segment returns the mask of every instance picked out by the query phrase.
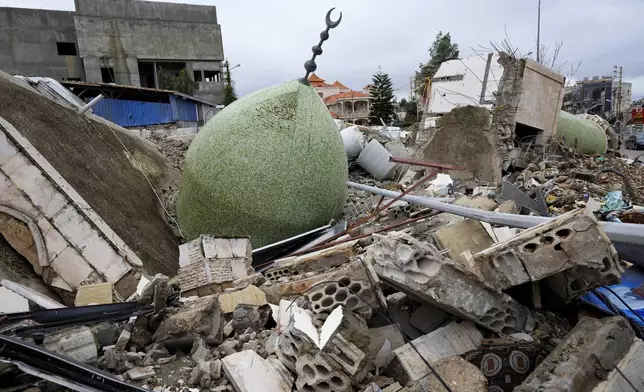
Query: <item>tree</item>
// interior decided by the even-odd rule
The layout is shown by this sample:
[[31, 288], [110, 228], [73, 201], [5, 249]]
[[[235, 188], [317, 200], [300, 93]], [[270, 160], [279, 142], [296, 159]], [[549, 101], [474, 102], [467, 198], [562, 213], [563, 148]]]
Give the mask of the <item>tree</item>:
[[163, 72], [163, 69], [159, 68], [158, 73], [158, 81], [160, 89], [165, 89], [180, 92], [188, 95], [192, 95], [198, 88], [198, 83], [191, 79], [186, 69], [181, 69], [177, 75], [169, 75]]
[[226, 70], [226, 74], [224, 90], [224, 105], [228, 105], [237, 100], [237, 97], [234, 88], [234, 83], [231, 78], [230, 67], [227, 59], [225, 65]]
[[450, 33], [443, 35], [442, 31], [439, 31], [432, 45], [429, 49], [430, 58], [428, 62], [424, 64], [422, 62], [419, 66], [420, 70], [415, 73], [416, 91], [419, 96], [423, 96], [427, 85], [427, 78], [432, 78], [443, 62], [450, 60], [457, 59], [459, 56], [458, 44], [452, 43]]
[[395, 111], [393, 102], [394, 98], [392, 82], [388, 74], [382, 72], [381, 68], [379, 66], [377, 73], [373, 75], [372, 82], [372, 86], [370, 90], [370, 99], [369, 124], [374, 125], [382, 125], [381, 120], [388, 124], [389, 124], [396, 119]]

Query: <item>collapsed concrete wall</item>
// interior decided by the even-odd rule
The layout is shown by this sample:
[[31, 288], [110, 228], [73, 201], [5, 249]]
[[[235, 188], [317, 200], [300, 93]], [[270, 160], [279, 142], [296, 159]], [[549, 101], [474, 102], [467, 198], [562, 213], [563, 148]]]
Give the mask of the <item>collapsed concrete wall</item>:
[[[25, 138], [21, 136], [11, 123], [0, 117], [0, 211], [26, 224], [30, 232], [20, 237], [32, 236], [36, 252], [18, 245], [13, 245], [30, 263], [48, 285], [73, 293], [80, 285], [107, 282], [115, 284], [120, 295], [129, 296], [136, 288], [143, 263], [136, 255], [105, 223], [86, 203]], [[8, 235], [5, 224], [3, 231], [4, 237], [17, 238]]]
[[[6, 122], [4, 131], [14, 130], [6, 139], [27, 156], [21, 159], [28, 174], [21, 185], [37, 192], [38, 201], [43, 203], [48, 195], [33, 185], [32, 181], [54, 181], [48, 188], [58, 192], [55, 200], [66, 205], [74, 205], [76, 210], [66, 209], [71, 221], [84, 222], [88, 219], [93, 222], [90, 226], [109, 242], [116, 253], [130, 266], [137, 266], [139, 259], [149, 274], [160, 272], [170, 276], [175, 275], [178, 267], [178, 251], [173, 233], [165, 218], [157, 197], [148, 180], [159, 189], [165, 182], [171, 180], [178, 182], [166, 165], [163, 158], [152, 144], [121, 131], [119, 127], [95, 116], [83, 116], [44, 97], [32, 90], [16, 84], [11, 76], [0, 72], [0, 115]], [[124, 270], [125, 266], [119, 262], [108, 271], [113, 279]], [[52, 209], [57, 205], [52, 202], [42, 207]], [[56, 211], [47, 210], [50, 218]], [[29, 205], [26, 212], [35, 211]], [[36, 213], [31, 219], [35, 219], [42, 213]]]
[[464, 167], [465, 171], [450, 171], [450, 176], [457, 179], [482, 181], [496, 183], [501, 183], [501, 160], [496, 147], [496, 139], [490, 121], [490, 111], [484, 108], [472, 106], [467, 106], [462, 108], [456, 108], [439, 119], [435, 130], [423, 152], [424, 160], [437, 163], [449, 164]]

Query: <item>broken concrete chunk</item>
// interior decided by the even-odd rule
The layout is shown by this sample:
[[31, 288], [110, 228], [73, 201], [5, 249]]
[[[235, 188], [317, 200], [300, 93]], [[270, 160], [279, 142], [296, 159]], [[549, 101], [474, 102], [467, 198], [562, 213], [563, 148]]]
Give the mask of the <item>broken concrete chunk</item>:
[[109, 304], [113, 303], [113, 283], [105, 283], [86, 285], [78, 287], [74, 304], [77, 308], [79, 306], [94, 305]]
[[453, 225], [436, 230], [433, 234], [434, 238], [441, 249], [446, 250], [449, 257], [453, 260], [465, 263], [466, 259], [462, 254], [466, 251], [476, 253], [492, 246], [494, 242], [481, 222], [471, 219], [467, 219]]
[[[441, 359], [433, 364], [434, 369], [440, 376], [445, 383], [456, 391], [461, 392], [488, 392], [488, 383], [486, 378], [479, 368], [457, 356]], [[435, 374], [431, 374], [416, 382], [409, 390], [413, 391], [423, 392], [428, 391], [442, 391], [446, 389], [438, 379]]]
[[168, 291], [168, 277], [162, 274], [157, 274], [145, 287], [142, 292], [139, 299], [139, 303], [146, 304], [154, 304], [155, 308], [155, 312], [158, 312], [165, 307], [165, 303]]
[[259, 306], [267, 304], [266, 295], [264, 292], [253, 285], [249, 285], [245, 289], [229, 293], [224, 293], [219, 296], [219, 302], [221, 305], [221, 309], [223, 313], [231, 313], [234, 311], [238, 304], [257, 305]]
[[234, 280], [232, 284], [235, 289], [240, 290], [245, 288], [251, 285], [258, 287], [265, 283], [266, 279], [263, 274], [258, 272], [254, 274]]
[[219, 360], [208, 361], [204, 360], [199, 360], [196, 367], [192, 371], [189, 383], [194, 386], [198, 386], [202, 388], [210, 388], [221, 376], [222, 362]]
[[498, 205], [494, 200], [486, 196], [477, 196], [473, 197], [463, 196], [455, 201], [453, 204], [487, 211], [492, 211], [496, 209]]
[[243, 351], [225, 357], [222, 361], [224, 370], [227, 377], [235, 388], [237, 392], [253, 392], [257, 391], [274, 392], [290, 392], [292, 388], [292, 384], [281, 375], [269, 361], [264, 359], [252, 351]]
[[379, 276], [389, 285], [421, 301], [426, 302], [458, 316], [472, 321], [498, 333], [510, 334], [524, 330], [531, 330], [534, 324], [531, 313], [528, 309], [514, 300], [508, 295], [483, 285], [470, 270], [465, 270], [463, 266], [441, 255], [436, 248], [403, 233], [392, 232], [385, 236], [374, 234], [374, 243], [367, 248], [365, 260], [372, 263]]
[[99, 347], [104, 347], [114, 345], [119, 337], [118, 328], [116, 324], [107, 322], [104, 322], [90, 327], [91, 330]]
[[633, 392], [633, 386], [636, 391], [644, 391], [644, 372], [642, 372], [641, 366], [644, 361], [644, 342], [640, 339], [636, 339], [628, 352], [617, 365], [615, 370], [611, 371], [606, 380], [598, 384], [593, 390], [593, 392]]
[[4, 287], [0, 287], [0, 314], [7, 313], [14, 313], [29, 312], [29, 301], [24, 297]]
[[210, 349], [207, 345], [204, 339], [200, 337], [194, 338], [194, 340], [191, 352], [192, 359], [196, 362], [206, 360], [211, 356]]
[[[454, 322], [450, 324], [421, 337], [395, 350], [396, 355], [406, 373], [411, 381], [417, 381], [431, 373], [430, 369], [426, 365], [416, 351], [417, 350], [430, 364], [451, 356], [457, 356], [478, 348], [481, 344], [483, 336], [471, 322], [466, 322], [458, 323]], [[415, 345], [416, 350], [410, 345]]]
[[497, 244], [474, 255], [474, 262], [479, 266], [485, 282], [501, 290], [531, 281], [537, 281], [570, 269], [574, 270], [569, 274], [560, 276], [549, 284], [562, 299], [571, 300], [594, 288], [619, 282], [622, 269], [615, 249], [594, 217], [582, 214], [582, 209], [559, 216], [555, 219], [526, 230], [509, 240]]
[[[316, 283], [316, 287], [308, 291], [304, 296], [305, 300], [309, 303], [309, 308], [318, 318], [323, 319], [339, 306], [346, 308], [366, 319], [371, 316], [373, 307], [379, 306], [378, 297], [382, 295], [377, 284], [379, 280], [373, 271], [365, 267], [360, 260], [356, 260], [326, 277]], [[326, 284], [321, 283], [328, 280]]]
[[149, 366], [144, 368], [142, 367], [136, 367], [127, 371], [126, 373], [128, 378], [133, 381], [137, 381], [145, 379], [155, 375], [156, 374], [153, 367]]
[[369, 329], [370, 343], [367, 352], [367, 363], [374, 365], [368, 367], [370, 371], [372, 367], [378, 368], [383, 368], [387, 366], [395, 356], [395, 350], [404, 345], [406, 341], [397, 326], [392, 325], [382, 327]]
[[77, 361], [90, 364], [94, 364], [98, 358], [97, 344], [90, 328], [85, 326], [67, 329], [46, 335], [43, 341], [43, 345], [46, 349], [69, 357]]
[[449, 314], [429, 304], [423, 304], [411, 314], [409, 321], [411, 325], [425, 334], [430, 333], [445, 323], [449, 319]]
[[356, 241], [349, 242], [337, 245], [330, 248], [305, 254], [300, 256], [295, 256], [279, 259], [275, 261], [275, 266], [266, 272], [266, 279], [274, 281], [283, 276], [294, 276], [303, 274], [307, 272], [320, 271], [341, 266], [349, 262], [352, 256], [356, 254]]
[[606, 380], [609, 374], [629, 351], [634, 339], [634, 333], [626, 319], [620, 316], [600, 319], [584, 317], [566, 337], [564, 341], [555, 348], [524, 381], [519, 387], [515, 388], [515, 392], [533, 392], [551, 390], [563, 390], [573, 392], [579, 392], [592, 391], [601, 381]]
[[232, 326], [233, 330], [239, 333], [241, 333], [249, 328], [258, 331], [263, 329], [272, 315], [272, 308], [267, 304], [262, 306], [242, 304], [238, 304], [233, 313]]
[[221, 323], [221, 313], [217, 297], [213, 296], [209, 296], [199, 298], [188, 306], [184, 306], [177, 311], [165, 317], [154, 334], [153, 339], [158, 342], [164, 342], [169, 340], [190, 338], [195, 334], [200, 335], [205, 338], [214, 337], [220, 329]]

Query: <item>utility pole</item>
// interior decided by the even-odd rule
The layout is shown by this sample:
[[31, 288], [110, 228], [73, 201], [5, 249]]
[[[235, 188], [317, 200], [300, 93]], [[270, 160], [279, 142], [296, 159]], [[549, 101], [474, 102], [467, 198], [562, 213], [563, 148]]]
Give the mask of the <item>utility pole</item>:
[[623, 70], [623, 66], [614, 66], [613, 77], [616, 77], [618, 82], [617, 87], [617, 96], [613, 97], [613, 101], [616, 101], [616, 105], [614, 106], [613, 111], [618, 121], [621, 119], [619, 117], [621, 113], [622, 93]]
[[541, 0], [538, 0], [538, 14], [537, 33], [537, 46], [536, 59], [537, 63], [540, 63], [540, 28]]

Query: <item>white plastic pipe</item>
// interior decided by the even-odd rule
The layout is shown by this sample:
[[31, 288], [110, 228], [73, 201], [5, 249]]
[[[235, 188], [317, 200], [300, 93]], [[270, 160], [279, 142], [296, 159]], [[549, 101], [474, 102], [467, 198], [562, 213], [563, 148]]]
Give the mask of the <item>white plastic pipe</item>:
[[79, 109], [78, 113], [81, 114], [85, 113], [86, 112], [93, 107], [105, 97], [101, 94], [100, 94], [97, 96], [84, 106], [83, 107]]

